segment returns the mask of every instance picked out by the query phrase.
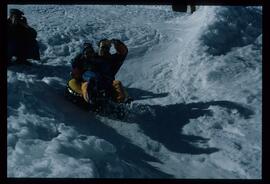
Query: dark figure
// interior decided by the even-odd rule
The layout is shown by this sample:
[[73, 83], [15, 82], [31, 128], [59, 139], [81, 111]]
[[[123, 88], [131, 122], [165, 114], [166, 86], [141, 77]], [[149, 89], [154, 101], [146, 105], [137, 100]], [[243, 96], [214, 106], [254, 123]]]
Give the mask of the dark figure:
[[72, 61], [72, 69], [71, 76], [79, 82], [83, 82], [83, 78], [82, 76], [84, 72], [89, 71], [93, 71], [93, 61], [97, 56], [91, 44], [89, 43], [84, 43], [83, 47], [83, 51], [77, 55], [75, 57]]
[[72, 69], [71, 76], [79, 83], [81, 83], [81, 88], [83, 95], [84, 99], [91, 104], [94, 104], [97, 96], [102, 91], [108, 94], [111, 90], [111, 85], [112, 81], [111, 80], [107, 80], [97, 69], [99, 64], [100, 64], [98, 55], [94, 50], [91, 44], [89, 43], [84, 43], [83, 47], [83, 51], [74, 58], [72, 62]]
[[[113, 83], [115, 83], [115, 76], [118, 71], [123, 63], [126, 57], [128, 50], [124, 43], [119, 40], [114, 39], [110, 40], [104, 39], [98, 42], [99, 49], [98, 54], [94, 52], [93, 46], [89, 43], [85, 43], [84, 46], [83, 52], [77, 55], [72, 62], [72, 71], [71, 76], [79, 82], [83, 82], [88, 81], [87, 89], [88, 95], [92, 97], [100, 91], [104, 91], [108, 96], [111, 96], [113, 92]], [[110, 49], [112, 44], [114, 45], [116, 52], [115, 54], [110, 54]], [[86, 97], [86, 101], [91, 101], [91, 99]], [[83, 89], [85, 85], [82, 85], [82, 91], [86, 91]]]
[[[98, 73], [104, 77], [110, 79], [110, 80], [114, 80], [116, 75], [123, 63], [127, 55], [128, 51], [128, 50], [125, 44], [119, 40], [114, 39], [110, 40], [104, 39], [100, 41], [99, 40], [98, 47], [99, 45], [98, 55], [95, 51], [90, 43], [85, 43], [84, 46], [83, 52], [79, 54], [74, 58], [72, 62], [73, 74], [73, 78], [77, 79], [78, 81], [82, 80], [82, 74], [86, 71], [91, 71], [97, 73]], [[110, 49], [112, 44], [114, 45], [116, 51], [115, 55], [110, 53]]]
[[27, 63], [27, 59], [41, 60], [40, 59], [39, 48], [38, 44], [36, 40], [37, 34], [37, 32], [27, 24], [27, 19], [23, 16], [24, 14], [23, 12], [17, 9], [10, 9], [10, 15], [7, 21], [8, 49], [8, 61], [10, 62], [13, 56], [17, 57], [16, 62], [21, 63]]
[[[115, 78], [115, 76], [119, 70], [123, 63], [128, 53], [128, 50], [125, 44], [119, 40], [115, 39], [110, 40], [104, 39], [102, 40], [100, 40], [98, 44], [99, 48], [98, 55], [99, 55], [100, 63], [98, 66], [99, 68], [96, 69], [100, 70], [98, 71], [107, 77], [111, 78], [113, 81]], [[111, 54], [110, 51], [111, 45], [113, 45], [116, 51], [116, 53], [115, 54]]]

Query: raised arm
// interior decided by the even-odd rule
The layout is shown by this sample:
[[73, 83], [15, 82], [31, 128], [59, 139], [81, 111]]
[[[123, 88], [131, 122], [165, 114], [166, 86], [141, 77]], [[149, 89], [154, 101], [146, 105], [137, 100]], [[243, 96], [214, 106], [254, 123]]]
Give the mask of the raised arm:
[[128, 49], [126, 45], [121, 41], [117, 39], [112, 39], [111, 42], [114, 46], [116, 50], [117, 54], [121, 55], [122, 56], [126, 56], [128, 52]]

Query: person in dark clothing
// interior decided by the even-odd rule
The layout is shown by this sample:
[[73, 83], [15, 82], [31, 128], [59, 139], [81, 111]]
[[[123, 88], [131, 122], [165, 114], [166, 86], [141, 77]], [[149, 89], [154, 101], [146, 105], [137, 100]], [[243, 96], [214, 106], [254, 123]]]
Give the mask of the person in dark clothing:
[[[100, 72], [104, 75], [114, 80], [116, 75], [123, 63], [128, 53], [128, 51], [127, 47], [124, 43], [117, 39], [107, 40], [109, 39], [103, 39], [98, 42], [99, 49], [98, 54], [101, 61], [102, 61], [100, 65]], [[112, 45], [113, 45], [116, 51], [116, 53], [115, 54], [111, 54], [110, 51], [110, 49]]]
[[15, 61], [19, 63], [23, 63], [27, 62], [27, 59], [31, 59], [40, 60], [39, 48], [38, 44], [36, 40], [37, 34], [37, 32], [27, 24], [27, 19], [23, 16], [24, 14], [23, 12], [17, 9], [10, 9], [10, 15], [7, 20], [8, 52], [8, 59], [10, 62], [13, 56], [14, 56], [18, 59]]
[[91, 44], [89, 43], [84, 43], [83, 47], [83, 51], [77, 55], [75, 57], [72, 61], [71, 66], [72, 64], [72, 70], [71, 74], [72, 78], [76, 79], [78, 82], [82, 82], [83, 81], [83, 77], [82, 76], [84, 72], [89, 71], [93, 71], [94, 73], [93, 66], [93, 61], [94, 59], [97, 55], [94, 50]]
[[72, 64], [72, 70], [71, 75], [77, 82], [81, 84], [81, 89], [83, 93], [83, 96], [86, 101], [91, 104], [95, 104], [96, 98], [97, 97], [99, 92], [103, 91], [109, 93], [110, 89], [111, 91], [111, 86], [110, 81], [106, 80], [104, 77], [97, 68], [100, 63], [98, 54], [96, 53], [95, 52], [91, 44], [89, 43], [84, 43], [83, 47], [83, 51], [77, 55], [75, 57], [72, 61], [71, 66]]
[[[109, 39], [103, 39], [98, 42], [98, 55], [99, 57], [98, 64], [96, 64], [98, 72], [102, 75], [107, 83], [110, 87], [110, 89], [109, 93], [113, 98], [116, 102], [122, 103], [123, 102], [128, 103], [132, 101], [133, 99], [129, 96], [127, 92], [124, 88], [121, 82], [121, 81], [115, 79], [115, 77], [117, 73], [122, 65], [128, 53], [128, 49], [126, 45], [124, 43], [117, 39], [107, 40]], [[112, 54], [110, 53], [110, 49], [113, 44], [116, 53]]]
[[[84, 46], [83, 52], [79, 54], [73, 59], [72, 64], [72, 69], [71, 76], [79, 82], [88, 81], [88, 90], [89, 96], [94, 96], [93, 88], [96, 87], [96, 91], [105, 91], [108, 96], [112, 95], [113, 80], [115, 80], [115, 76], [118, 71], [123, 63], [128, 51], [126, 45], [119, 40], [114, 39], [110, 40], [104, 39], [99, 41], [98, 45], [99, 47], [98, 53], [95, 53], [94, 49], [90, 43], [85, 43]], [[116, 52], [115, 54], [110, 54], [111, 45], [114, 45]]]
[[[85, 43], [84, 46], [83, 52], [79, 54], [73, 59], [72, 64], [74, 78], [80, 80], [82, 75], [85, 71], [90, 70], [93, 72], [98, 73], [104, 77], [109, 79], [114, 80], [116, 75], [123, 63], [127, 55], [128, 51], [128, 50], [125, 44], [119, 40], [115, 39], [110, 40], [106, 39], [101, 39], [98, 44], [99, 48], [98, 53], [95, 53], [94, 49], [90, 43]], [[111, 45], [114, 45], [116, 52], [115, 54], [111, 54], [110, 51]], [[88, 57], [87, 55], [88, 52]]]

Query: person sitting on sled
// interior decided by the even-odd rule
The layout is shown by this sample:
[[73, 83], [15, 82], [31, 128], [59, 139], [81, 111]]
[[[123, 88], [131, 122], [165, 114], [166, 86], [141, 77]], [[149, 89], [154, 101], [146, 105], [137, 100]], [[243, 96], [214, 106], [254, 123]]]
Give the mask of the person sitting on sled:
[[72, 64], [72, 70], [71, 74], [72, 78], [76, 79], [78, 82], [82, 82], [83, 81], [83, 77], [82, 76], [84, 72], [89, 71], [93, 71], [93, 64], [92, 64], [94, 59], [97, 55], [94, 50], [91, 44], [92, 43], [86, 42], [83, 44], [83, 48], [82, 52], [75, 56], [75, 57], [72, 61], [71, 66]]
[[23, 12], [17, 9], [10, 9], [9, 13], [10, 15], [7, 21], [7, 27], [8, 55], [8, 61], [10, 62], [13, 56], [17, 57], [16, 62], [19, 63], [24, 63], [28, 64], [27, 59], [31, 59], [40, 60], [39, 47], [37, 41], [36, 42], [37, 32], [33, 28], [29, 26]]
[[[122, 84], [120, 80], [115, 80], [115, 77], [123, 63], [128, 53], [128, 49], [126, 45], [124, 43], [117, 39], [107, 40], [109, 39], [103, 39], [98, 42], [98, 54], [101, 61], [99, 66], [100, 68], [99, 72], [106, 76], [107, 81], [108, 79], [112, 85], [112, 89], [111, 94], [115, 100], [116, 101], [121, 103], [122, 102], [131, 102], [133, 98], [129, 97]], [[116, 53], [112, 54], [110, 52], [111, 47], [113, 44], [115, 51], [116, 49]]]
[[[109, 39], [103, 39], [98, 42], [99, 51], [98, 49], [98, 54], [103, 61], [102, 63], [103, 65], [107, 65], [107, 67], [102, 67], [101, 72], [105, 75], [113, 80], [115, 79], [115, 76], [119, 70], [123, 63], [128, 53], [128, 49], [126, 45], [124, 43], [117, 39], [107, 40]], [[115, 54], [111, 54], [110, 51], [110, 49], [112, 45], [113, 45], [116, 51], [116, 53]]]
[[[123, 88], [120, 81], [114, 80], [116, 74], [122, 64], [124, 59], [126, 56], [127, 52], [123, 53], [126, 55], [121, 54], [122, 52], [119, 54], [110, 55], [109, 52], [111, 41], [107, 40], [101, 40], [99, 43], [99, 54], [95, 53], [93, 48], [90, 43], [85, 43], [84, 46], [83, 52], [75, 57], [72, 63], [72, 67], [73, 69], [71, 74], [73, 78], [82, 83], [81, 87], [84, 99], [91, 104], [91, 103], [95, 103], [95, 98], [100, 91], [102, 91], [110, 96], [114, 96], [118, 102], [123, 102], [125, 97], [124, 93]], [[120, 61], [117, 65], [112, 62], [114, 61]], [[114, 43], [119, 42], [115, 40]]]
[[96, 87], [97, 83], [96, 83], [100, 77], [100, 74], [94, 69], [94, 65], [93, 64], [98, 55], [95, 52], [91, 44], [92, 43], [87, 42], [83, 44], [83, 51], [74, 58], [72, 62], [72, 68], [71, 77], [75, 79], [77, 83], [81, 84], [81, 90], [84, 98], [87, 103], [93, 104], [94, 102], [94, 96], [96, 96], [97, 90], [98, 89], [93, 89]]

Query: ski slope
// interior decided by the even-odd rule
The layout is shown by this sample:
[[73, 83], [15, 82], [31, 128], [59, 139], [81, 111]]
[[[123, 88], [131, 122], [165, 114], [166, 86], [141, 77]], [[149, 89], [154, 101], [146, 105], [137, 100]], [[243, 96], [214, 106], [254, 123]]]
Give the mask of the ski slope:
[[[33, 61], [34, 66], [10, 66], [7, 71], [8, 89], [8, 166], [7, 171], [8, 177], [83, 178], [198, 178], [261, 179], [262, 88], [262, 7], [232, 7], [202, 6], [192, 14], [172, 12], [170, 6], [160, 6], [64, 5], [9, 5], [7, 9], [18, 8], [24, 12], [29, 24], [37, 30], [42, 62]], [[124, 120], [115, 120], [86, 112], [66, 100], [63, 95], [64, 89], [69, 76], [71, 60], [80, 51], [83, 40], [89, 40], [97, 50], [96, 44], [102, 38], [119, 38], [129, 47], [129, 53], [122, 67], [117, 75], [117, 79], [121, 80], [128, 92], [135, 100], [132, 104], [130, 112]]]

